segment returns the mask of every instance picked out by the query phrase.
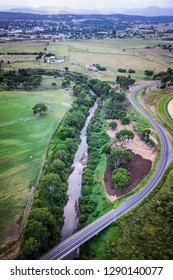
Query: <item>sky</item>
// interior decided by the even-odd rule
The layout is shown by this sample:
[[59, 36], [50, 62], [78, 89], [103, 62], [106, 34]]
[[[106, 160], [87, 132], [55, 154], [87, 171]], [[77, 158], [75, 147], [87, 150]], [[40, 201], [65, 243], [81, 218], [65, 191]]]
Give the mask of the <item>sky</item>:
[[3, 6], [13, 6], [22, 7], [26, 6], [30, 7], [51, 6], [60, 6], [72, 8], [77, 8], [82, 9], [80, 8], [89, 9], [111, 8], [142, 8], [150, 6], [167, 7], [173, 7], [173, 0], [6, 0], [2, 3], [1, 1], [0, 7]]

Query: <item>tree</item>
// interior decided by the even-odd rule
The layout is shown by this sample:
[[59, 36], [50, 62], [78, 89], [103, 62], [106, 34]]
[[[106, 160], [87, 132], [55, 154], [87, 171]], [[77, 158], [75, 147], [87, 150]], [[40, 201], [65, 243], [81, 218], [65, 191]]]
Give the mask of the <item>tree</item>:
[[33, 108], [32, 107], [34, 114], [38, 114], [40, 116], [42, 113], [47, 111], [48, 109], [46, 105], [41, 103], [36, 104]]
[[119, 84], [122, 89], [129, 89], [129, 86], [134, 84], [135, 82], [135, 80], [131, 78], [130, 74], [129, 73], [128, 77], [124, 76], [117, 76], [116, 80], [117, 84]]
[[130, 130], [125, 129], [123, 130], [122, 130], [117, 133], [116, 134], [116, 138], [121, 141], [123, 141], [127, 139], [130, 140], [128, 139], [133, 139], [134, 137], [134, 133]]
[[127, 116], [127, 115], [126, 111], [122, 110], [119, 110], [118, 113], [118, 117], [121, 119]]
[[52, 190], [58, 186], [61, 186], [61, 181], [59, 175], [54, 173], [49, 173], [51, 174], [48, 174], [42, 177], [41, 185], [44, 189], [48, 189]]
[[112, 169], [117, 168], [121, 165], [127, 162], [130, 162], [132, 159], [132, 157], [130, 153], [123, 148], [121, 147], [120, 147], [115, 150], [111, 151], [110, 155], [108, 157], [108, 163]]
[[54, 81], [52, 84], [53, 87], [56, 87], [57, 85]]
[[32, 237], [36, 239], [42, 246], [40, 247], [44, 248], [45, 244], [47, 245], [47, 243], [50, 233], [47, 227], [43, 225], [43, 223], [39, 221], [34, 220], [30, 220], [27, 225], [25, 229], [24, 230], [24, 234], [26, 239], [30, 238], [28, 237]]
[[112, 183], [113, 187], [117, 189], [121, 189], [125, 187], [129, 183], [130, 177], [130, 171], [129, 173], [126, 169], [122, 168], [117, 168], [119, 169], [115, 169], [112, 174]]
[[110, 122], [109, 124], [109, 128], [113, 129], [114, 131], [116, 129], [118, 125], [117, 122]]
[[66, 167], [65, 163], [61, 160], [57, 158], [52, 162], [52, 163], [50, 167], [51, 172], [54, 173], [59, 174], [63, 173]]
[[62, 83], [62, 88], [65, 88], [70, 86], [71, 82], [70, 80], [66, 78]]
[[123, 117], [121, 120], [122, 124], [125, 125], [129, 125], [130, 123], [130, 118], [128, 117]]
[[152, 77], [154, 75], [154, 71], [150, 70], [145, 70], [144, 72], [145, 76], [150, 77]]
[[167, 71], [167, 72], [168, 75], [172, 75], [173, 73], [173, 72], [172, 68], [168, 68]]
[[26, 239], [22, 247], [22, 251], [26, 259], [37, 259], [40, 254], [40, 250], [41, 246], [40, 242], [35, 238], [33, 237], [28, 237], [30, 238]]
[[67, 67], [64, 68], [66, 72], [70, 69]]
[[115, 38], [116, 38], [116, 30], [113, 30], [112, 33], [112, 37]]
[[111, 145], [108, 143], [106, 143], [103, 147], [102, 152], [106, 154], [110, 154], [111, 150]]
[[148, 141], [150, 136], [151, 130], [149, 129], [145, 129], [142, 131], [142, 135], [141, 135], [143, 140]]

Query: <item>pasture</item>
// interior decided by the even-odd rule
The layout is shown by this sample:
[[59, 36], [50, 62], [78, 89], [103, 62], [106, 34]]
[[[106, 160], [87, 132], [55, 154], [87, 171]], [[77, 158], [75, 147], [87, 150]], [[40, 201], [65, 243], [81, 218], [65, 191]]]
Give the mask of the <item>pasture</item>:
[[[54, 90], [31, 92], [20, 91], [0, 92], [1, 103], [0, 106], [1, 115], [0, 130], [0, 210], [1, 214], [0, 219], [0, 244], [4, 241], [10, 242], [8, 241], [11, 236], [15, 239], [28, 198], [31, 196], [31, 188], [36, 186], [38, 176], [48, 145], [50, 139], [58, 124], [69, 107], [64, 105], [67, 103], [71, 104], [72, 100], [65, 90], [61, 89], [62, 90]], [[45, 103], [48, 108], [48, 112], [41, 117], [37, 118], [33, 115], [32, 107], [38, 103]]]
[[[154, 72], [164, 71], [167, 66], [167, 57], [163, 58], [162, 61], [155, 59], [155, 55], [154, 52], [148, 56], [142, 53], [147, 45], [154, 45], [159, 44], [159, 41], [147, 41], [140, 39], [106, 39], [104, 40], [68, 40], [65, 42], [55, 42], [51, 43], [50, 47], [50, 51], [59, 55], [65, 56], [65, 62], [58, 67], [62, 68], [67, 65], [70, 70], [77, 71], [88, 74], [92, 77], [97, 78], [104, 80], [109, 80], [114, 81], [116, 76], [118, 73], [118, 68], [133, 69], [137, 72], [132, 76], [138, 80], [144, 78], [144, 70], [148, 69], [156, 71]], [[98, 64], [108, 67], [106, 72], [90, 72], [84, 69], [86, 64]]]
[[[18, 52], [22, 51], [29, 52], [42, 52], [46, 46], [47, 42], [24, 42], [6, 43], [0, 44], [0, 52], [5, 53], [5, 55], [1, 55], [0, 59], [4, 61], [3, 68], [8, 69], [30, 68], [63, 69], [67, 66], [71, 71], [76, 71], [87, 74], [94, 78], [98, 78], [102, 80], [107, 80], [114, 81], [116, 76], [118, 75], [118, 68], [133, 69], [137, 72], [132, 75], [136, 80], [144, 79], [144, 70], [148, 69], [153, 70], [156, 72], [165, 71], [168, 66], [171, 66], [172, 61], [169, 54], [164, 50], [152, 49], [149, 50], [144, 47], [149, 46], [154, 46], [163, 43], [163, 42], [153, 40], [133, 39], [112, 39], [96, 40], [68, 40], [61, 42], [50, 42], [47, 52], [50, 52], [58, 56], [65, 58], [65, 62], [61, 64], [48, 64], [43, 62], [43, 60], [36, 60], [35, 56], [29, 55], [7, 55], [6, 53], [9, 51], [14, 52]], [[107, 72], [90, 72], [85, 69], [85, 64], [95, 64], [97, 63], [107, 68]], [[9, 66], [6, 61], [11, 61]], [[160, 54], [163, 59], [160, 59]], [[169, 42], [165, 42], [165, 44]]]
[[23, 52], [39, 52], [43, 51], [46, 46], [46, 42], [27, 41], [22, 41], [20, 42], [11, 42], [1, 43], [0, 46], [0, 52], [5, 53], [10, 52], [14, 52], [18, 53]]

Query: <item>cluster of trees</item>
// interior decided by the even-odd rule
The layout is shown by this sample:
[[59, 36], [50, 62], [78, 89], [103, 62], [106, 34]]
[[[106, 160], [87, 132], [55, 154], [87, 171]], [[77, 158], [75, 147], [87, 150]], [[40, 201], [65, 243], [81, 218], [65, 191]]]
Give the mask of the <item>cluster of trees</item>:
[[48, 53], [44, 56], [47, 57], [55, 56], [55, 54], [48, 52], [50, 53]]
[[154, 71], [152, 70], [145, 70], [144, 73], [147, 78], [152, 77], [153, 77], [154, 73]]
[[117, 133], [116, 132], [116, 137], [119, 141], [132, 140], [134, 138], [134, 134], [131, 130], [125, 129], [122, 130]]
[[96, 97], [101, 97], [103, 99], [107, 97], [108, 96], [109, 96], [111, 89], [111, 87], [108, 82], [101, 81], [97, 79], [93, 79], [89, 80], [88, 84], [89, 88], [93, 90], [93, 92], [98, 96]]
[[39, 52], [37, 56], [36, 55], [36, 59], [41, 59], [44, 55], [44, 53], [43, 52]]
[[81, 228], [86, 225], [89, 217], [89, 214], [94, 213], [95, 218], [99, 215], [99, 211], [97, 209], [97, 202], [94, 198], [95, 186], [95, 180], [94, 173], [97, 166], [99, 162], [101, 157], [105, 152], [102, 148], [109, 142], [109, 138], [106, 132], [107, 130], [107, 126], [104, 121], [105, 117], [105, 105], [103, 101], [101, 101], [97, 110], [88, 127], [87, 134], [87, 141], [88, 145], [89, 159], [86, 167], [83, 174], [82, 183], [82, 194], [79, 201], [80, 210], [80, 214], [79, 227]]
[[122, 124], [125, 125], [130, 123], [130, 119], [127, 114], [127, 110], [129, 106], [129, 101], [128, 101], [124, 92], [117, 92], [113, 90], [111, 90], [110, 93], [110, 99], [107, 104], [106, 111], [106, 117], [109, 119], [121, 119]]
[[38, 52], [7, 52], [7, 55], [37, 55], [40, 53]]
[[4, 54], [11, 55], [37, 55], [40, 53], [36, 52], [10, 52], [4, 53], [6, 52], [0, 52], [0, 55], [6, 55]]
[[155, 143], [152, 139], [150, 135], [151, 134], [151, 130], [149, 129], [144, 129], [141, 134], [141, 137], [149, 146], [154, 147], [155, 145]]
[[132, 74], [136, 72], [134, 69], [131, 69], [127, 70], [123, 68], [118, 68], [118, 72], [123, 73], [128, 73]]
[[63, 81], [62, 82], [62, 88], [68, 88], [70, 86], [71, 82], [69, 78], [70, 77], [65, 77]]
[[163, 71], [159, 73], [154, 75], [153, 78], [155, 80], [161, 80], [161, 84], [160, 88], [162, 88], [162, 89], [167, 87], [168, 86], [172, 86], [173, 84], [173, 72], [172, 68], [168, 68], [166, 72]]
[[[129, 182], [130, 178], [130, 174], [123, 166], [126, 162], [130, 162], [132, 160], [132, 156], [131, 155], [128, 151], [121, 147], [119, 147], [113, 150], [110, 149], [110, 151], [108, 154], [107, 160], [108, 164], [111, 168], [112, 172], [112, 187], [117, 189], [121, 189], [127, 186]], [[116, 137], [119, 141], [123, 141], [133, 139], [134, 137], [134, 133], [130, 130], [124, 129], [116, 133]]]
[[16, 90], [14, 89], [23, 90], [34, 90], [38, 88], [42, 81], [42, 76], [44, 75], [49, 76], [60, 77], [64, 77], [64, 81], [62, 82], [62, 86], [65, 87], [69, 86], [70, 82], [71, 81], [72, 81], [77, 84], [83, 84], [87, 84], [89, 80], [87, 76], [80, 73], [68, 71], [64, 70], [65, 71], [50, 69], [40, 69], [22, 68], [18, 70], [3, 71], [5, 70], [1, 69], [0, 70], [0, 82], [4, 89], [11, 90]]
[[100, 71], [106, 71], [107, 70], [105, 66], [101, 66], [100, 64], [94, 64], [95, 67]]
[[5, 89], [10, 90], [18, 89], [31, 90], [35, 89], [40, 85], [42, 80], [42, 76], [34, 73], [32, 73], [26, 69], [20, 69], [17, 71], [18, 70], [3, 71], [1, 68], [0, 73], [0, 82]]
[[135, 79], [132, 79], [130, 73], [127, 77], [125, 76], [119, 76], [119, 74], [116, 78], [116, 83], [120, 85], [120, 88], [124, 90], [128, 90], [129, 88], [129, 86], [133, 85], [135, 83]]
[[[95, 98], [88, 90], [84, 89], [82, 102], [81, 104], [80, 95], [77, 96], [74, 89], [74, 94], [75, 96], [72, 108], [71, 107], [52, 137], [46, 162], [35, 198], [32, 209], [30, 213], [29, 218], [23, 232], [22, 245], [22, 252], [25, 259], [33, 259], [37, 258], [46, 251], [58, 243], [60, 236], [60, 231], [63, 224], [63, 212], [66, 201], [67, 180], [71, 171], [71, 167], [80, 137], [80, 131], [84, 124], [86, 118], [88, 114], [89, 108], [93, 105]], [[86, 86], [81, 84], [81, 89]]]

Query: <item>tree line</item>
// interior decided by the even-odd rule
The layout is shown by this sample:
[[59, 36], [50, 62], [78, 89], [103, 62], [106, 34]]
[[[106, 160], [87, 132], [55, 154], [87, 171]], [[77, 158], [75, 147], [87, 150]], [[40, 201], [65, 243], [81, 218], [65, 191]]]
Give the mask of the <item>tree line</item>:
[[[83, 126], [88, 113], [89, 109], [93, 104], [95, 100], [95, 96], [91, 95], [86, 85], [79, 84], [74, 87], [74, 101], [71, 107], [52, 137], [46, 161], [38, 188], [35, 194], [34, 202], [26, 225], [23, 231], [22, 242], [22, 258], [29, 259], [35, 259], [58, 243], [60, 239], [60, 233], [63, 223], [63, 211], [67, 198], [66, 194], [67, 188], [67, 180], [71, 172], [71, 167], [73, 160], [80, 138], [80, 131]], [[77, 92], [76, 87], [77, 87], [78, 91], [80, 86], [80, 92]], [[82, 96], [79, 94], [82, 90]]]

